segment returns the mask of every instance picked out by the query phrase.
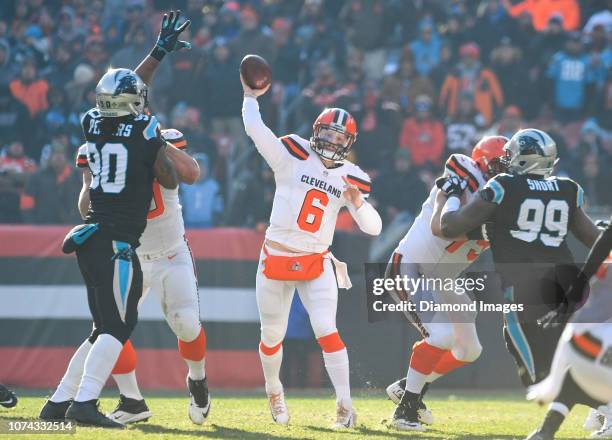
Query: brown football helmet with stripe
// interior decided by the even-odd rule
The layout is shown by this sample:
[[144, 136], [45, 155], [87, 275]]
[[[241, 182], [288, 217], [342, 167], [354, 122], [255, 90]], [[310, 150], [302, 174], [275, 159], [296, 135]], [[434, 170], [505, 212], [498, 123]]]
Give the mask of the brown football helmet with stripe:
[[312, 150], [322, 158], [333, 161], [340, 161], [346, 158], [357, 136], [357, 125], [355, 119], [345, 110], [338, 108], [327, 108], [318, 116], [313, 125], [313, 135], [310, 140]]
[[504, 153], [503, 146], [510, 140], [503, 136], [486, 136], [479, 141], [473, 149], [471, 157], [476, 162], [483, 173], [490, 178], [506, 170], [502, 160]]

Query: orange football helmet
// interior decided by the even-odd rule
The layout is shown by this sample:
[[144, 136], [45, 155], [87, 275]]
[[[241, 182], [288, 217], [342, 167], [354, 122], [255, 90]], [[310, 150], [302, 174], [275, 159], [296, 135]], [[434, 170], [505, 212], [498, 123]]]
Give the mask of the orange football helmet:
[[503, 136], [486, 136], [479, 141], [473, 149], [471, 157], [478, 165], [482, 172], [489, 177], [492, 177], [506, 170], [501, 160], [504, 156], [503, 146], [510, 140]]
[[[355, 119], [345, 110], [338, 108], [329, 108], [322, 111], [313, 124], [313, 135], [310, 140], [311, 148], [320, 156], [328, 160], [337, 161], [343, 160], [348, 155], [357, 136], [357, 125]], [[333, 133], [338, 133], [344, 136], [344, 140]]]

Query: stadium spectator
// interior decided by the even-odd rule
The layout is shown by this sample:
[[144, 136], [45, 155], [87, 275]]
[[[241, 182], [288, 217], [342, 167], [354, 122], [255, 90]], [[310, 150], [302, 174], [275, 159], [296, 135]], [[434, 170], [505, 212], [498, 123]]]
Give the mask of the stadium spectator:
[[[389, 24], [390, 18], [386, 6], [382, 0], [348, 0], [340, 13], [340, 18], [346, 27], [347, 38], [352, 48], [357, 49], [364, 53], [364, 71], [367, 78], [373, 80], [378, 80], [382, 78], [386, 52], [384, 44], [389, 32]], [[362, 31], [367, 28], [367, 32]]]
[[60, 144], [55, 144], [51, 148], [47, 166], [34, 173], [26, 184], [24, 193], [21, 198], [21, 208], [25, 219], [30, 223], [45, 224], [77, 224], [80, 219], [76, 202], [81, 184], [81, 176], [66, 155], [66, 148]]
[[384, 78], [382, 89], [386, 97], [392, 101], [397, 103], [405, 114], [409, 113], [413, 110], [415, 98], [421, 95], [429, 96], [433, 100], [436, 94], [431, 80], [426, 76], [418, 75], [414, 68], [414, 63], [411, 54], [407, 53], [402, 56], [398, 67], [395, 73]]
[[314, 120], [319, 113], [326, 107], [333, 107], [340, 98], [349, 94], [350, 90], [338, 81], [336, 73], [331, 65], [322, 61], [318, 65], [316, 71], [317, 75], [312, 83], [302, 91], [303, 103], [304, 113], [305, 111], [304, 119], [309, 120]]
[[5, 142], [14, 138], [24, 142], [30, 133], [31, 121], [30, 115], [27, 108], [11, 94], [9, 86], [5, 84], [0, 84], [0, 142]]
[[427, 194], [427, 188], [417, 173], [414, 172], [413, 165], [408, 151], [400, 148], [396, 152], [392, 162], [392, 168], [380, 174], [374, 181], [372, 198], [376, 201], [377, 207], [386, 225], [395, 220], [398, 216], [403, 218], [408, 217], [411, 221], [419, 212], [421, 205]]
[[609, 190], [612, 186], [612, 176], [609, 172], [611, 165], [609, 161], [602, 161], [595, 153], [589, 153], [584, 157], [582, 169], [578, 180], [585, 191], [588, 203], [601, 206], [612, 207], [612, 191]]
[[530, 117], [535, 117], [537, 113], [537, 105], [529, 105], [532, 100], [531, 94], [534, 90], [534, 85], [529, 75], [529, 67], [525, 61], [521, 49], [514, 45], [509, 37], [503, 37], [498, 44], [492, 51], [490, 57], [490, 67], [497, 77], [501, 88], [503, 91], [506, 105], [515, 105], [523, 110], [529, 112]]
[[563, 122], [571, 122], [581, 118], [590, 92], [589, 87], [594, 83], [594, 77], [588, 57], [582, 51], [581, 37], [579, 33], [573, 33], [568, 40], [564, 50], [554, 55], [550, 62], [547, 72], [547, 77], [551, 79], [553, 84], [553, 91], [552, 102], [558, 119]]
[[0, 153], [0, 207], [0, 223], [22, 223], [22, 218], [20, 204], [21, 195], [25, 185], [30, 175], [36, 171], [37, 167], [34, 160], [26, 156], [23, 146], [20, 141], [13, 141]]
[[223, 210], [223, 201], [218, 182], [211, 176], [209, 158], [203, 153], [197, 153], [192, 156], [198, 162], [200, 169], [200, 176], [197, 182], [191, 185], [181, 185], [180, 189], [184, 220], [187, 227], [198, 228], [209, 228], [218, 224]]
[[445, 122], [446, 128], [447, 149], [452, 153], [458, 153], [470, 155], [478, 133], [483, 127], [485, 122], [483, 116], [474, 108], [474, 99], [472, 95], [469, 91], [465, 91], [460, 94], [456, 115]]
[[459, 94], [463, 91], [471, 92], [474, 96], [475, 108], [482, 114], [487, 125], [491, 124], [496, 113], [504, 103], [504, 95], [496, 76], [491, 70], [483, 66], [479, 61], [480, 51], [478, 45], [474, 43], [467, 43], [461, 47], [460, 52], [461, 60], [447, 76], [442, 87], [439, 99], [440, 110], [446, 110], [446, 115], [452, 117], [456, 114]]
[[410, 49], [414, 55], [415, 67], [416, 71], [422, 75], [428, 75], [430, 71], [436, 67], [440, 61], [441, 42], [439, 37], [435, 31], [433, 23], [428, 20], [425, 20], [421, 22], [419, 29], [419, 37], [410, 44]]
[[25, 59], [21, 65], [20, 77], [14, 80], [10, 84], [10, 90], [13, 96], [27, 107], [31, 117], [33, 118], [48, 107], [47, 94], [49, 86], [46, 80], [38, 77], [38, 71], [34, 60], [30, 59]]
[[511, 105], [504, 109], [504, 111], [501, 120], [493, 125], [486, 133], [486, 135], [501, 135], [510, 138], [515, 133], [522, 128], [525, 128], [522, 118], [522, 112], [517, 106]]
[[507, 12], [503, 6], [501, 0], [485, 0], [481, 5], [477, 12], [478, 16], [472, 34], [473, 39], [479, 42], [483, 55], [483, 59], [487, 58], [489, 53], [498, 45], [502, 38], [511, 35], [516, 25], [514, 21], [509, 17]]
[[433, 116], [433, 102], [428, 96], [422, 95], [415, 98], [415, 116], [409, 118], [404, 121], [400, 137], [400, 147], [409, 150], [413, 164], [418, 167], [428, 163], [435, 166], [440, 166], [443, 161], [442, 156], [444, 151], [445, 141], [445, 135], [444, 128], [441, 122]]
[[508, 0], [502, 0], [505, 6], [511, 16], [516, 17], [524, 12], [528, 12], [531, 17], [534, 28], [538, 31], [545, 29], [551, 16], [558, 14], [563, 18], [563, 26], [566, 31], [572, 31], [578, 29], [580, 22], [580, 8], [577, 0], [524, 0], [514, 5]]
[[243, 7], [240, 13], [241, 32], [231, 41], [231, 50], [240, 61], [246, 54], [257, 54], [261, 56], [270, 63], [274, 63], [276, 54], [275, 46], [272, 37], [263, 32], [260, 25], [257, 11], [252, 6], [248, 5]]

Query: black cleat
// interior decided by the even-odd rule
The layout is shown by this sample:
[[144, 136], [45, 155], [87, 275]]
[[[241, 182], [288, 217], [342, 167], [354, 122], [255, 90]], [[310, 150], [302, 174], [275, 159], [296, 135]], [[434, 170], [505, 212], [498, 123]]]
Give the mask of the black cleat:
[[0, 384], [0, 405], [6, 408], [12, 408], [16, 406], [18, 401], [17, 397], [14, 392], [8, 389], [4, 386]]
[[73, 401], [67, 410], [65, 418], [68, 420], [72, 420], [81, 425], [95, 426], [109, 428], [117, 428], [122, 429], [126, 426], [109, 418], [100, 412], [98, 406], [99, 404], [97, 399], [92, 399], [92, 400], [81, 402]]
[[205, 378], [201, 380], [194, 380], [188, 377], [187, 382], [188, 387], [191, 398], [189, 406], [189, 416], [192, 422], [196, 424], [203, 424], [206, 420], [209, 414], [211, 403], [207, 383], [207, 379]]
[[418, 400], [408, 400], [405, 394], [402, 400], [396, 408], [392, 418], [391, 427], [403, 431], [416, 431], [421, 432], [425, 431], [425, 427], [420, 423], [417, 409], [418, 407]]
[[41, 411], [38, 417], [42, 420], [53, 421], [62, 421], [65, 419], [65, 415], [68, 408], [72, 403], [72, 400], [61, 402], [54, 402], [47, 400]]
[[144, 399], [140, 400], [132, 399], [120, 394], [119, 402], [117, 406], [107, 417], [120, 423], [125, 424], [148, 420], [153, 415], [146, 404]]

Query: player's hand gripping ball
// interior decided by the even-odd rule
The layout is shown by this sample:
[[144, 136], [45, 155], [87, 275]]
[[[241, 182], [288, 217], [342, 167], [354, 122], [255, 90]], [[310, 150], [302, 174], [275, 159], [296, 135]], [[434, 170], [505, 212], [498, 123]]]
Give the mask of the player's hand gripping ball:
[[272, 82], [272, 71], [270, 66], [266, 60], [260, 56], [252, 54], [249, 54], [244, 57], [240, 65], [240, 72], [242, 77], [245, 82], [251, 89], [258, 90], [266, 88]]

